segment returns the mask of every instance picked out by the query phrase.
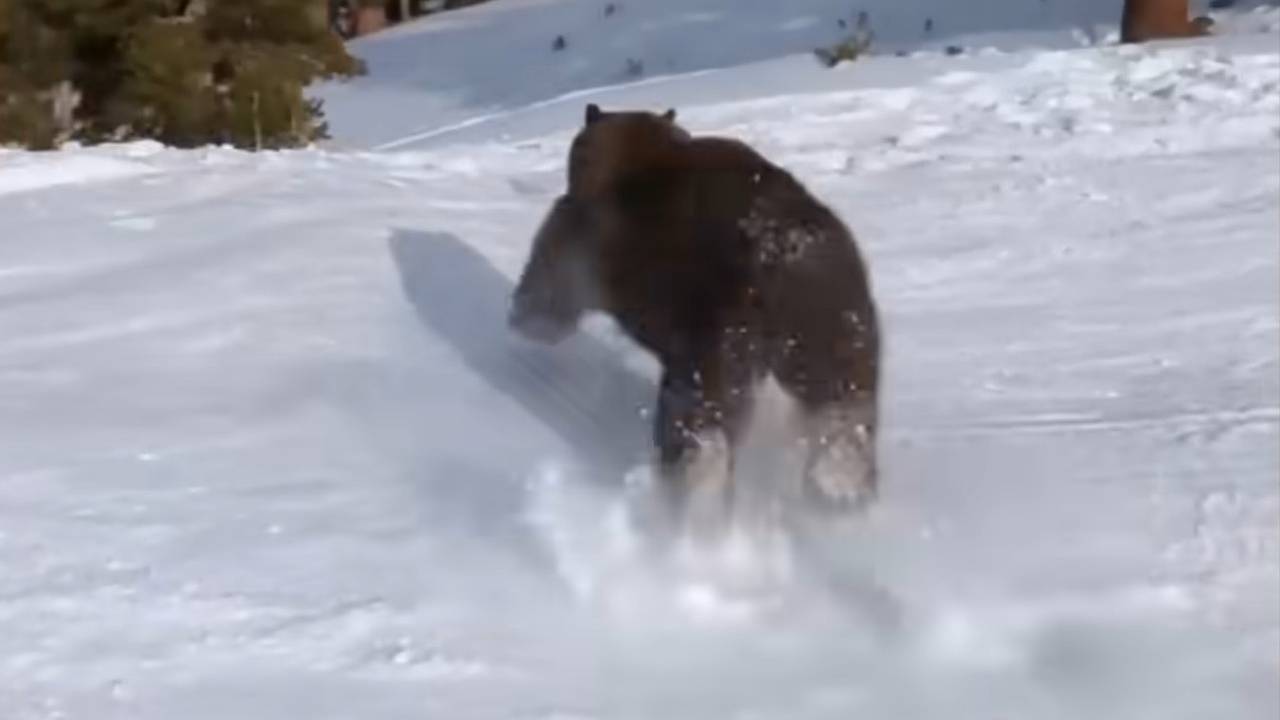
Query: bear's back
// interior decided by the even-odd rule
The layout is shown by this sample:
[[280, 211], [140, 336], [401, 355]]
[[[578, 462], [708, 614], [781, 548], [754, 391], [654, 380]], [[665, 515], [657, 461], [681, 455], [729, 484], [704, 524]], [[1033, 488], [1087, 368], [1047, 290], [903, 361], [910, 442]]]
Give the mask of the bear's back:
[[799, 315], [833, 307], [862, 307], [869, 303], [861, 277], [864, 271], [852, 238], [844, 224], [787, 171], [770, 162], [751, 147], [736, 139], [702, 136], [687, 141], [674, 161], [654, 164], [619, 174], [612, 205], [611, 232], [605, 233], [601, 273], [613, 314], [639, 337], [694, 333], [728, 323], [782, 329], [805, 324]]

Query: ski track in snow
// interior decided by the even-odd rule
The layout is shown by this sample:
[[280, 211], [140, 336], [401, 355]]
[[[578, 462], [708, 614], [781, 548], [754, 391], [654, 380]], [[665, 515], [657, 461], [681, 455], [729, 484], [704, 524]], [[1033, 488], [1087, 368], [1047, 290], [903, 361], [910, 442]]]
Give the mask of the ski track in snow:
[[[1203, 42], [1047, 53], [988, 71], [940, 74], [923, 86], [873, 88], [681, 107], [681, 120], [697, 132], [732, 132], [788, 166], [849, 221], [868, 255], [888, 330], [884, 506], [838, 555], [872, 568], [905, 612], [905, 631], [879, 637], [847, 601], [798, 583], [782, 610], [716, 596], [695, 583], [673, 583], [647, 566], [619, 518], [625, 469], [640, 461], [652, 364], [601, 322], [558, 351], [529, 347], [495, 329], [534, 226], [559, 187], [570, 128], [514, 144], [493, 140], [401, 153], [166, 151], [144, 144], [0, 157], [0, 209], [10, 242], [0, 243], [0, 701], [4, 718], [430, 717], [435, 718], [1275, 718], [1280, 626], [1280, 444], [1278, 245], [1280, 55]], [[608, 449], [585, 463], [570, 451], [588, 442]], [[748, 82], [730, 70], [702, 76], [706, 84]]]

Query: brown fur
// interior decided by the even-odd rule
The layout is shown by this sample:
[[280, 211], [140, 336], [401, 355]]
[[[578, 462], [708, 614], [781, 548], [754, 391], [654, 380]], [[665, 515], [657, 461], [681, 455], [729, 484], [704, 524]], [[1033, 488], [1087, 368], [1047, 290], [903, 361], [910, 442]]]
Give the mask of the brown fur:
[[841, 506], [858, 506], [874, 498], [879, 354], [878, 319], [862, 259], [846, 226], [792, 176], [740, 141], [716, 137], [694, 137], [674, 123], [674, 113], [604, 112], [592, 105], [570, 151], [567, 194], [558, 198], [535, 237], [532, 254], [515, 293], [511, 324], [526, 334], [551, 342], [572, 331], [582, 311], [600, 310], [612, 315], [630, 336], [657, 356], [663, 367], [654, 438], [661, 467], [681, 511], [699, 485], [715, 486], [716, 504], [728, 498], [725, 478], [704, 479], [693, 469], [707, 448], [719, 442], [731, 448], [742, 432], [758, 381], [771, 374], [799, 403], [809, 420], [811, 449], [807, 477], [811, 497]]
[[1121, 39], [1123, 43], [1143, 42], [1149, 40], [1194, 37], [1208, 34], [1212, 20], [1204, 17], [1189, 19], [1189, 0], [1125, 0], [1121, 26]]

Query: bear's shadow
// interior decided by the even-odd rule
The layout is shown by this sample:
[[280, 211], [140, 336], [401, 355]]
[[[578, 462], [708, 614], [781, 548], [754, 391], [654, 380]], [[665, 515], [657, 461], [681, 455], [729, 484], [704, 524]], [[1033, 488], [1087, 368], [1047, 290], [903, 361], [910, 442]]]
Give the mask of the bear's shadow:
[[416, 311], [417, 318], [432, 335], [452, 345], [470, 369], [492, 387], [512, 399], [559, 436], [600, 479], [620, 483], [626, 471], [647, 459], [651, 446], [651, 429], [644, 411], [653, 405], [656, 390], [654, 381], [625, 366], [619, 353], [588, 333], [580, 331], [553, 347], [523, 340], [508, 328], [506, 320], [513, 284], [475, 250], [450, 233], [395, 229], [388, 241], [404, 293]]

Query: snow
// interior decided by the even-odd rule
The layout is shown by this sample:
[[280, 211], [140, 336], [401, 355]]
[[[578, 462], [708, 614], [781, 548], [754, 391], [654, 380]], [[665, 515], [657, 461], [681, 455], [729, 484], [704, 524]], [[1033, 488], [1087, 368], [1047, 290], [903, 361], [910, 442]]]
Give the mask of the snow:
[[[790, 0], [614, 0], [500, 0], [402, 25], [352, 42], [352, 50], [369, 64], [369, 76], [319, 87], [337, 147], [419, 148], [441, 141], [490, 139], [498, 132], [543, 135], [576, 122], [585, 95], [606, 101], [688, 105], [760, 98], [762, 92], [830, 91], [883, 83], [897, 87], [956, 66], [989, 68], [1010, 53], [1021, 57], [1047, 49], [1066, 49], [1114, 41], [1118, 36], [1119, 0], [983, 0], [981, 13], [965, 4], [920, 0]], [[1262, 40], [1280, 26], [1273, 7], [1257, 0], [1238, 0], [1236, 12], [1208, 11], [1205, 2], [1192, 2], [1194, 13], [1212, 15], [1223, 33]], [[833, 72], [824, 69], [810, 53], [846, 38], [859, 10], [867, 12], [877, 56]], [[708, 82], [701, 74], [734, 67], [747, 82]], [[644, 70], [637, 78], [627, 72], [628, 59], [641, 62]], [[961, 47], [966, 53], [958, 58], [943, 55], [947, 47]], [[554, 53], [552, 42], [563, 34], [567, 48]], [[910, 53], [913, 63], [896, 62], [895, 53]], [[610, 16], [603, 11], [610, 3], [619, 9]]]
[[[404, 25], [353, 43], [353, 50], [368, 62], [371, 76], [353, 82], [332, 84], [320, 92], [336, 135], [344, 142], [397, 147], [436, 135], [443, 128], [502, 115], [537, 103], [578, 105], [579, 93], [631, 82], [628, 60], [643, 63], [641, 78], [650, 81], [698, 71], [779, 61], [786, 62], [787, 84], [830, 83], [830, 76], [809, 53], [817, 46], [829, 46], [847, 36], [858, 10], [867, 10], [878, 49], [888, 55], [900, 49], [937, 53], [947, 44], [989, 41], [1007, 49], [1049, 45], [1066, 48], [1080, 43], [1071, 31], [1102, 20], [1115, 24], [1115, 0], [987, 0], [984, 13], [960, 12], [928, 0], [873, 0], [853, 6], [842, 0], [811, 0], [781, 3], [764, 0], [698, 0], [612, 3], [618, 11], [606, 16], [604, 1], [505, 0]], [[758, 86], [735, 87], [733, 83], [697, 84], [699, 91], [755, 97]], [[566, 49], [554, 53], [551, 46], [558, 35], [566, 39]], [[925, 21], [933, 18], [935, 27], [926, 34]]]
[[[783, 48], [702, 49], [697, 72], [591, 91], [599, 76], [462, 81], [492, 99], [459, 103], [447, 86], [398, 87], [434, 110], [416, 120], [437, 129], [490, 113], [467, 127], [406, 142], [398, 152], [347, 149], [415, 135], [414, 128], [365, 128], [326, 148], [255, 154], [217, 148], [178, 152], [143, 143], [0, 156], [0, 716], [7, 718], [838, 718], [1274, 718], [1280, 710], [1280, 285], [1280, 65], [1275, 8], [1262, 8], [1239, 35], [1138, 47], [1028, 48], [964, 57], [885, 57], [821, 74]], [[599, 319], [557, 349], [529, 345], [507, 334], [501, 319], [535, 225], [562, 185], [566, 147], [587, 98], [613, 106], [674, 106], [692, 131], [736, 134], [788, 167], [851, 223], [869, 259], [887, 333], [883, 502], [865, 524], [822, 552], [877, 585], [823, 586], [782, 546], [729, 545], [678, 580], [651, 564], [624, 515], [642, 493], [654, 363]], [[387, 59], [420, 34], [459, 52], [490, 30], [594, 5], [510, 1], [391, 31]], [[757, 37], [754, 22], [791, 22], [804, 13], [753, 3], [731, 38]], [[376, 75], [346, 87], [368, 116], [391, 117]], [[779, 594], [723, 594], [711, 578], [778, 588]], [[684, 17], [672, 37], [687, 39], [706, 22]]]
[[4, 161], [3, 173], [0, 177], [0, 195], [41, 189], [66, 184], [106, 181], [145, 173], [149, 171], [146, 166], [126, 160], [87, 155], [60, 155], [54, 158], [42, 158], [12, 151], [0, 151], [0, 161]]

